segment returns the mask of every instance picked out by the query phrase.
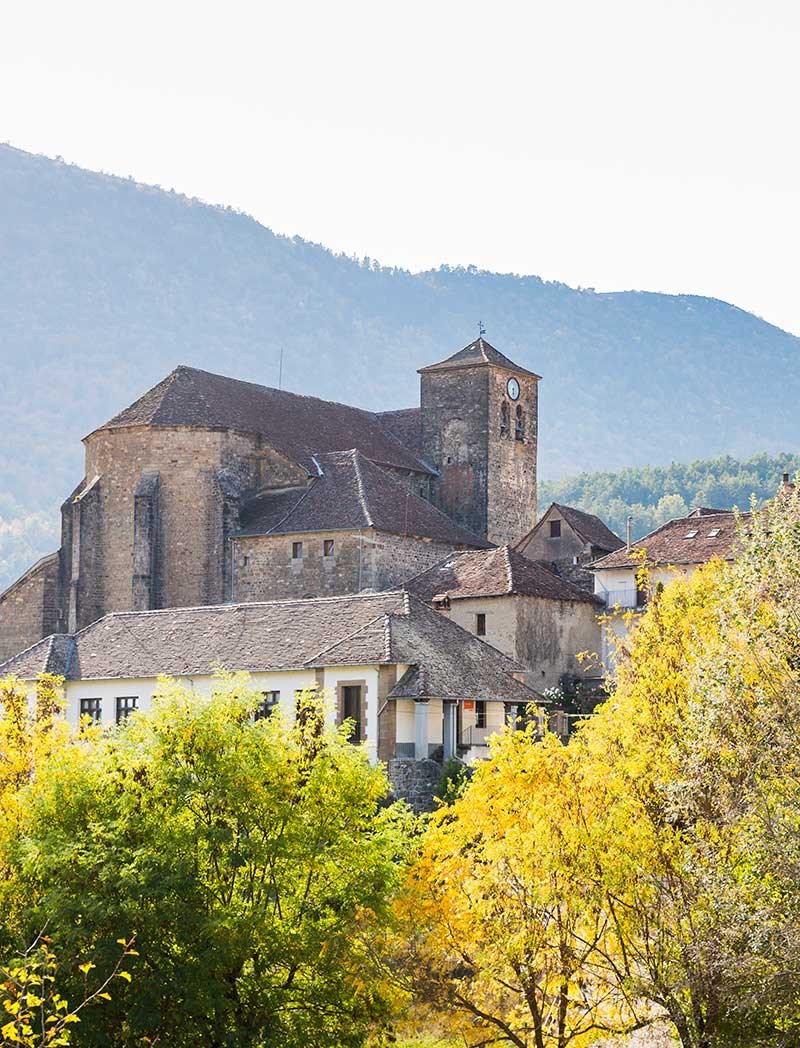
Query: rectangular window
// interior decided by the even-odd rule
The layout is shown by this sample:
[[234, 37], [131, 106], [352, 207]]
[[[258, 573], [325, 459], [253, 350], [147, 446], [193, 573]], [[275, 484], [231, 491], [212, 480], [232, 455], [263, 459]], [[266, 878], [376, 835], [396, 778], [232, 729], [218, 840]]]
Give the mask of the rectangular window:
[[486, 635], [486, 613], [476, 613], [476, 635], [481, 637]]
[[334, 550], [335, 548], [333, 539], [325, 539], [323, 545], [323, 553], [325, 557], [332, 557], [334, 554]]
[[549, 521], [550, 535], [551, 538], [557, 538], [561, 537], [561, 520], [559, 519]]
[[99, 698], [85, 698], [80, 700], [80, 717], [89, 716], [94, 722], [99, 723], [102, 718], [102, 700]]
[[301, 540], [297, 542], [293, 542], [292, 547], [292, 560], [302, 560], [303, 552], [303, 544]]
[[118, 724], [125, 720], [137, 707], [137, 696], [124, 696], [116, 698], [116, 723]]
[[255, 713], [255, 720], [259, 720], [268, 718], [279, 704], [280, 700], [280, 691], [275, 690], [262, 692], [262, 699]]
[[355, 744], [363, 741], [361, 717], [361, 703], [362, 689], [360, 685], [344, 685], [342, 689], [342, 719], [352, 721], [354, 725], [349, 741]]
[[476, 716], [475, 724], [476, 728], [485, 729], [486, 727], [486, 700], [477, 700], [475, 704], [475, 718]]

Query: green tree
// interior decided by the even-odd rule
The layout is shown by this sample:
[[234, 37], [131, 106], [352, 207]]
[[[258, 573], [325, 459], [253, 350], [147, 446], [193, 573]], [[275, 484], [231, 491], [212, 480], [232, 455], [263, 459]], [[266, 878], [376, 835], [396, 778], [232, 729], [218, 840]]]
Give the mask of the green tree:
[[131, 975], [121, 967], [124, 959], [138, 955], [132, 941], [118, 940], [123, 948], [117, 963], [103, 980], [90, 987], [90, 973], [96, 966], [91, 960], [77, 966], [84, 978], [84, 990], [80, 1003], [72, 1007], [57, 989], [58, 964], [48, 936], [40, 935], [22, 956], [5, 965], [0, 965], [0, 1002], [5, 1016], [0, 1015], [0, 1048], [65, 1048], [72, 1043], [73, 1025], [81, 1022], [81, 1014], [88, 1006], [113, 999], [108, 989], [116, 977], [130, 981]]
[[134, 716], [118, 731], [43, 766], [27, 793], [23, 829], [10, 853], [15, 881], [5, 889], [24, 901], [16, 920], [29, 926], [46, 918], [59, 952], [72, 957], [92, 956], [100, 968], [110, 963], [119, 928], [135, 933], [140, 954], [135, 993], [118, 998], [83, 1024], [81, 1039], [85, 1045], [138, 1044], [145, 1035], [162, 1046], [357, 1046], [388, 1016], [392, 996], [378, 963], [393, 893], [407, 846], [408, 815], [402, 806], [386, 806], [387, 780], [343, 734], [324, 730], [320, 697], [302, 696], [303, 716], [289, 726], [277, 716], [253, 722], [259, 696], [248, 691], [244, 677], [223, 678], [210, 698], [166, 682], [151, 714]]

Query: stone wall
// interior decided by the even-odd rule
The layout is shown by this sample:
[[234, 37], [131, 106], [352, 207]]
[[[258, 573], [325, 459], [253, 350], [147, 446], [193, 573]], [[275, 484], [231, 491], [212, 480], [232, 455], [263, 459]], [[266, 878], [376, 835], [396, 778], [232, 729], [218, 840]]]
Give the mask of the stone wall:
[[441, 475], [432, 487], [432, 502], [459, 524], [482, 536], [486, 534], [487, 522], [488, 417], [489, 413], [489, 368], [476, 367], [421, 373], [421, 405], [423, 457], [438, 469]]
[[[384, 590], [399, 587], [410, 578], [441, 560], [453, 551], [453, 546], [408, 536], [398, 536], [370, 529], [358, 531], [319, 532], [264, 536], [240, 536], [232, 540], [233, 584], [233, 600], [243, 602], [341, 595], [368, 590]], [[302, 542], [302, 559], [292, 557], [293, 544]], [[333, 556], [324, 556], [325, 540], [334, 541]]]
[[[507, 384], [512, 373], [493, 368], [490, 373], [489, 395], [487, 524], [486, 533], [489, 539], [499, 545], [516, 542], [536, 524], [537, 505], [538, 391], [538, 379], [520, 374], [513, 374], [520, 388], [519, 399], [514, 403], [507, 394]], [[516, 438], [515, 417], [518, 406], [522, 413], [524, 435], [522, 440]], [[503, 433], [503, 404], [506, 404], [508, 423]]]
[[[458, 523], [498, 544], [517, 542], [536, 521], [537, 452], [538, 436], [538, 382], [536, 378], [496, 367], [476, 366], [421, 373], [421, 388], [423, 456], [439, 470], [441, 477], [432, 485], [432, 502]], [[520, 384], [519, 400], [513, 402], [507, 394], [507, 382], [512, 377]], [[516, 440], [515, 420], [517, 407], [522, 411], [524, 437]]]
[[473, 635], [476, 630], [476, 614], [481, 613], [486, 615], [486, 634], [483, 639], [524, 666], [526, 683], [538, 691], [557, 685], [563, 674], [581, 675], [583, 668], [577, 657], [581, 651], [599, 652], [602, 639], [595, 606], [587, 602], [558, 601], [528, 596], [493, 597], [452, 600], [449, 616]]
[[[241, 470], [243, 463], [252, 463], [257, 449], [255, 437], [226, 430], [142, 427], [96, 432], [86, 442], [86, 476], [100, 478], [100, 521], [93, 543], [102, 553], [102, 562], [95, 566], [97, 600], [84, 607], [78, 618], [79, 628], [108, 610], [131, 610], [133, 603], [135, 497], [144, 476], [158, 473], [158, 522], [156, 578], [150, 581], [158, 606], [167, 607], [218, 603], [225, 599], [223, 513], [217, 476], [219, 469]], [[89, 581], [81, 567], [81, 589], [85, 591]]]
[[434, 795], [442, 774], [442, 765], [435, 761], [428, 759], [418, 761], [411, 758], [392, 758], [387, 763], [387, 774], [396, 798], [405, 800], [416, 813], [433, 811], [436, 805]]
[[59, 553], [53, 553], [40, 560], [0, 596], [0, 662], [24, 650], [42, 638], [56, 631], [59, 589]]
[[[583, 557], [586, 552], [586, 542], [577, 535], [555, 506], [551, 506], [542, 519], [541, 526], [537, 529], [536, 534], [530, 536], [526, 542], [518, 547], [520, 552], [530, 559], [554, 563], [570, 561], [575, 557]], [[550, 521], [560, 521], [560, 536], [550, 537]]]
[[586, 602], [549, 601], [532, 597], [521, 597], [517, 620], [517, 636], [516, 643], [517, 657], [529, 670], [525, 681], [539, 691], [557, 685], [562, 674], [581, 676], [590, 668], [596, 672], [596, 660], [580, 661], [577, 656], [582, 652], [599, 653], [602, 645], [602, 635], [595, 604]]
[[457, 548], [451, 544], [410, 536], [405, 536], [374, 531], [370, 545], [371, 563], [364, 588], [382, 590], [398, 587], [426, 569], [440, 562]]

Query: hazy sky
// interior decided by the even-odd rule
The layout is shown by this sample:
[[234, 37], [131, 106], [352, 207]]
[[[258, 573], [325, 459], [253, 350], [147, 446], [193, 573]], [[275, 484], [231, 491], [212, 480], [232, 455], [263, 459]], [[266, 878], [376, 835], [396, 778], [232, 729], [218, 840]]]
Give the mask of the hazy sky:
[[0, 141], [244, 209], [275, 230], [299, 235], [341, 250], [416, 269], [447, 263], [526, 273], [604, 290], [632, 288], [717, 295], [800, 334], [798, 247], [800, 243], [800, 4], [795, 0], [592, 0], [337, 2], [110, 2], [5, 0], [0, 23]]

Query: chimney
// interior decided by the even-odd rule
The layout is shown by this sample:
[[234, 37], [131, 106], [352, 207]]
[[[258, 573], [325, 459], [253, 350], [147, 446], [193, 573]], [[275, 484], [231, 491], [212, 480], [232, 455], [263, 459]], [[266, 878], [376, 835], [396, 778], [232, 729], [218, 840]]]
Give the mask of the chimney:
[[632, 543], [632, 530], [633, 520], [632, 516], [628, 516], [626, 524], [626, 547], [627, 551], [630, 551]]
[[787, 471], [782, 474], [782, 483], [783, 487], [788, 487], [790, 482], [790, 475]]

